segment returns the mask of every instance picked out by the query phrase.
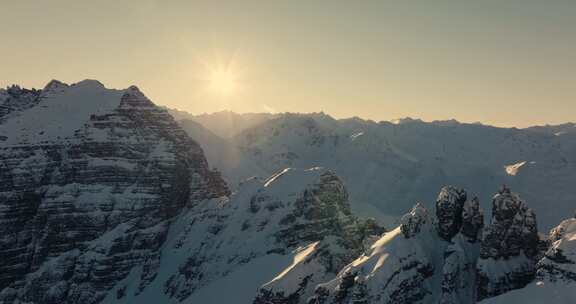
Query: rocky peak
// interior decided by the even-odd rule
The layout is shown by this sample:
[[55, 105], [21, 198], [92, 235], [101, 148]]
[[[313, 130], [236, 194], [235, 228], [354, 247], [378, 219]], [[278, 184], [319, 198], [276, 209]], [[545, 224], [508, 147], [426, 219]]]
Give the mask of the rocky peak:
[[105, 89], [105, 87], [100, 81], [92, 79], [86, 79], [76, 83], [72, 84], [71, 86], [81, 87], [90, 88]]
[[569, 283], [576, 284], [576, 219], [572, 218], [564, 221], [558, 226], [551, 230], [548, 239], [551, 243], [549, 248], [542, 259], [537, 263], [537, 279], [540, 281]]
[[519, 196], [505, 186], [493, 197], [491, 223], [484, 229], [481, 242], [480, 257], [478, 264], [479, 281], [478, 290], [478, 299], [482, 299], [499, 295], [510, 290], [521, 288], [533, 280], [536, 272], [535, 266], [539, 251], [539, 239], [535, 215], [533, 211], [529, 209]]
[[43, 96], [50, 95], [48, 94], [58, 93], [63, 91], [69, 87], [69, 85], [57, 80], [51, 80], [42, 90], [42, 91]]
[[336, 272], [363, 250], [364, 241], [371, 236], [382, 234], [383, 230], [372, 221], [365, 221], [357, 219], [351, 212], [348, 200], [348, 194], [342, 182], [334, 172], [319, 168], [315, 168], [311, 170], [320, 170], [317, 180], [302, 192], [291, 207], [289, 212], [280, 219], [279, 226], [280, 230], [274, 234], [278, 242], [290, 248], [299, 244], [333, 238], [338, 238], [341, 246], [346, 249], [346, 253], [339, 255], [330, 255], [329, 259], [321, 261], [329, 272]]
[[412, 210], [403, 216], [400, 221], [400, 230], [405, 238], [410, 238], [418, 234], [422, 230], [425, 225], [429, 224], [430, 220], [429, 218], [428, 211], [422, 204], [418, 203], [412, 208]]
[[[121, 101], [120, 108], [123, 109], [142, 109], [155, 107], [155, 105], [140, 91], [138, 87], [134, 86], [130, 86], [121, 97]], [[160, 110], [164, 110], [165, 109], [157, 108]]]
[[1, 90], [0, 91], [0, 124], [4, 122], [10, 115], [10, 114], [30, 108], [36, 105], [39, 101], [41, 91], [34, 89], [30, 89], [22, 88], [17, 85], [13, 85]]
[[467, 195], [465, 191], [451, 186], [447, 186], [442, 188], [436, 201], [436, 214], [438, 235], [446, 240], [450, 240], [459, 232], [462, 225], [462, 214], [464, 205], [467, 199]]
[[312, 187], [305, 190], [300, 198], [296, 200], [293, 211], [281, 219], [281, 226], [288, 226], [275, 234], [279, 241], [291, 247], [308, 242], [313, 242], [314, 250], [301, 262], [289, 272], [283, 275], [281, 279], [276, 279], [265, 285], [253, 303], [294, 303], [305, 302], [307, 298], [313, 294], [314, 289], [317, 284], [333, 278], [337, 273], [341, 269], [364, 251], [369, 244], [368, 240], [381, 234], [384, 230], [371, 221], [361, 221], [351, 215], [348, 202], [348, 195], [341, 180], [331, 171], [326, 171], [320, 174], [318, 181]]
[[[24, 141], [5, 141], [0, 148], [0, 211], [0, 264], [0, 303], [12, 303], [19, 301], [33, 303], [96, 303], [102, 300], [110, 290], [136, 268], [140, 269], [141, 282], [140, 291], [157, 275], [161, 252], [173, 219], [195, 204], [230, 194], [227, 186], [217, 173], [210, 170], [201, 149], [164, 110], [159, 109], [140, 93], [124, 93], [124, 100], [120, 100], [121, 91], [105, 89], [101, 84], [94, 81], [84, 81], [71, 86], [62, 93], [54, 93], [46, 106], [23, 111], [21, 106], [16, 112], [22, 118], [9, 120], [0, 126], [0, 131], [6, 132], [23, 129]], [[140, 105], [142, 100], [146, 100], [145, 107], [122, 109], [121, 102]], [[52, 82], [47, 89], [65, 88], [61, 83]], [[49, 129], [55, 133], [51, 141], [45, 141], [45, 135]]]
[[490, 257], [498, 259], [518, 256], [523, 253], [530, 257], [534, 257], [537, 252], [534, 250], [539, 240], [535, 213], [529, 208], [517, 194], [511, 192], [509, 188], [504, 187], [493, 197], [492, 210], [492, 216], [490, 225], [485, 228], [482, 247], [482, 256], [486, 258]]

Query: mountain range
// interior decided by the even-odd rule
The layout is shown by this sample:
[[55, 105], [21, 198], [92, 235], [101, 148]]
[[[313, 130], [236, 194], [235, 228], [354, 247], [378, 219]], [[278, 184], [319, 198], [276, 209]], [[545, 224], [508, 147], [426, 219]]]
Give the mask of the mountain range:
[[[397, 225], [400, 217], [417, 201], [423, 201], [426, 207], [433, 206], [427, 202], [444, 185], [454, 185], [465, 189], [479, 197], [482, 208], [488, 208], [495, 189], [504, 184], [516, 190], [528, 201], [532, 202], [542, 228], [550, 229], [567, 216], [573, 214], [576, 195], [573, 186], [576, 179], [576, 125], [572, 123], [556, 126], [545, 126], [520, 129], [461, 123], [454, 120], [429, 122], [413, 119], [404, 119], [393, 122], [376, 122], [359, 118], [335, 119], [323, 113], [301, 114], [295, 113], [273, 114], [237, 114], [230, 112], [220, 112], [207, 115], [185, 115], [181, 111], [178, 120], [183, 129], [205, 149], [209, 162], [221, 172], [232, 188], [244, 179], [255, 175], [268, 176], [286, 167], [305, 168], [320, 166], [332, 169], [343, 179], [351, 196], [352, 208], [357, 215], [374, 217], [389, 228]], [[225, 125], [232, 125], [232, 131], [220, 131]], [[236, 134], [231, 137], [221, 136], [217, 134]], [[220, 122], [230, 120], [230, 124]]]
[[238, 114], [230, 112], [194, 115], [157, 106], [136, 87], [109, 89], [94, 79], [72, 84], [52, 81], [40, 90], [12, 86], [0, 91], [0, 303], [215, 303], [292, 304], [365, 303], [540, 303], [544, 300], [566, 303], [576, 302], [576, 221], [573, 216], [575, 200], [576, 128], [574, 124], [512, 129], [449, 121], [425, 122], [408, 118], [395, 122], [373, 122], [358, 118], [335, 119], [323, 113]]

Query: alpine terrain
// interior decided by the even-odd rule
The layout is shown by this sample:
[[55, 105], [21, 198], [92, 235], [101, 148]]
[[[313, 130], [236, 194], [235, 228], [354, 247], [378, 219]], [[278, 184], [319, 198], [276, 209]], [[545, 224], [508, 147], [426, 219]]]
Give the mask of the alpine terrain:
[[427, 123], [416, 120], [378, 123], [357, 118], [338, 120], [324, 114], [240, 114], [225, 112], [197, 116], [157, 106], [136, 87], [109, 89], [94, 79], [68, 84], [54, 80], [40, 90], [12, 86], [0, 90], [0, 304], [180, 303], [299, 304], [443, 303], [571, 303], [576, 301], [576, 219], [572, 217], [576, 195], [576, 133], [574, 125], [508, 129], [449, 121]]

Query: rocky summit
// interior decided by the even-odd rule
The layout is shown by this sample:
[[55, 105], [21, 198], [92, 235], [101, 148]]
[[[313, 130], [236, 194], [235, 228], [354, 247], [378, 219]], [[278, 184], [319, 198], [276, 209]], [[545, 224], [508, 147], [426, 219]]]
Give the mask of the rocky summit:
[[512, 193], [509, 188], [503, 187], [494, 197], [492, 205], [492, 216], [491, 221], [484, 231], [478, 266], [479, 272], [479, 278], [478, 295], [479, 299], [496, 296], [510, 290], [523, 287], [534, 279], [536, 262], [539, 256], [539, 239], [535, 214], [526, 205], [517, 194]]
[[[98, 303], [120, 281], [136, 267], [146, 265], [141, 275], [145, 282], [152, 280], [158, 270], [161, 248], [166, 239], [171, 219], [196, 202], [228, 195], [229, 190], [217, 173], [210, 170], [199, 145], [186, 135], [167, 112], [157, 107], [135, 87], [124, 90], [108, 90], [95, 81], [85, 81], [70, 86], [54, 81], [38, 92], [15, 88], [7, 89], [2, 114], [0, 154], [0, 303]], [[94, 112], [74, 111], [78, 107], [94, 108]]]

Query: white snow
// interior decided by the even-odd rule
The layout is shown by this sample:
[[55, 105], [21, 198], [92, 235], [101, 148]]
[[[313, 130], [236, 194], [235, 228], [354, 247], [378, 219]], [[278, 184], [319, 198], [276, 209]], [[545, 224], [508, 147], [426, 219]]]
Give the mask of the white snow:
[[505, 166], [505, 170], [508, 175], [512, 176], [516, 176], [520, 168], [526, 164], [527, 163], [526, 161], [522, 161], [514, 164], [508, 165]]
[[294, 258], [292, 264], [285, 269], [269, 283], [282, 279], [286, 274], [293, 270], [295, 266], [303, 262], [316, 248], [319, 242], [315, 242], [311, 244], [310, 244], [305, 247], [301, 247], [297, 248], [294, 252], [295, 253]]
[[281, 171], [273, 175], [265, 182], [264, 187], [267, 187], [274, 182], [284, 174], [290, 170], [290, 168], [286, 168]]
[[43, 94], [43, 98], [38, 105], [24, 111], [18, 115], [12, 116], [0, 126], [0, 136], [8, 137], [2, 144], [9, 145], [44, 142], [68, 138], [85, 123], [89, 120], [90, 115], [106, 113], [118, 106], [124, 91], [120, 90], [108, 89], [98, 82], [93, 80], [85, 80], [68, 87], [61, 91], [50, 92]]
[[482, 301], [479, 303], [486, 304], [540, 304], [544, 303], [555, 304], [561, 304], [576, 303], [576, 284], [569, 284], [561, 282], [553, 284], [542, 282], [534, 282], [522, 289], [514, 290], [500, 296]]
[[357, 132], [359, 133], [355, 133], [350, 136], [351, 140], [353, 141], [357, 138], [365, 134], [363, 133], [365, 132]]

